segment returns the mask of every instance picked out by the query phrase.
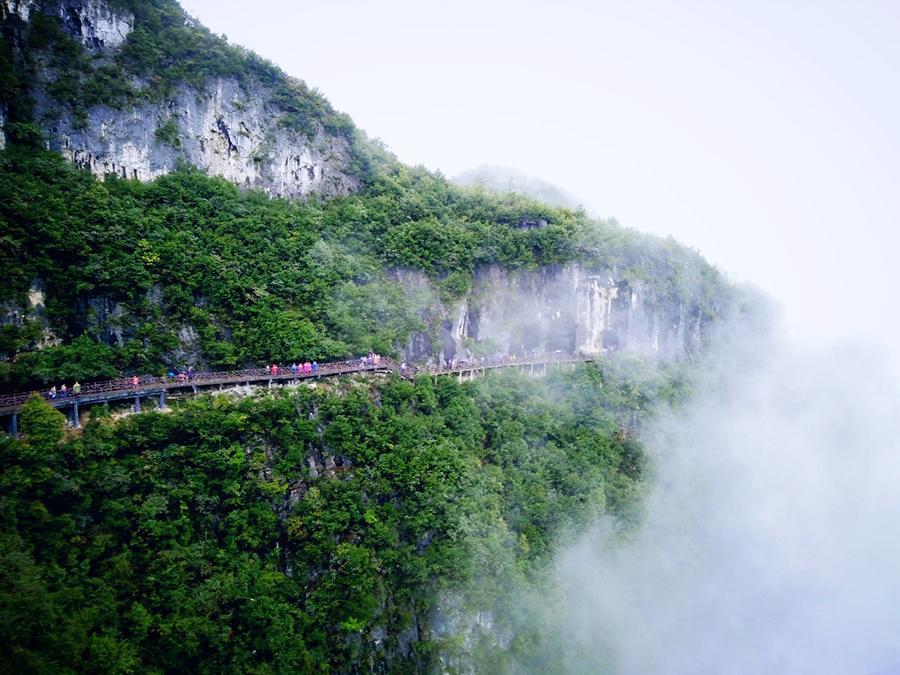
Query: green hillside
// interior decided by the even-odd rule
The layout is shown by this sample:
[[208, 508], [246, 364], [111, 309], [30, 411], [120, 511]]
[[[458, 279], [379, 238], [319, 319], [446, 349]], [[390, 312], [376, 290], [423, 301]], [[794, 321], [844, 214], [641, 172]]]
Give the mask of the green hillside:
[[[198, 672], [210, 673], [496, 671], [513, 662], [528, 663], [543, 639], [505, 604], [524, 588], [545, 584], [548, 564], [567, 536], [604, 515], [624, 532], [640, 517], [642, 491], [652, 468], [637, 438], [648, 417], [690, 395], [693, 351], [679, 362], [621, 354], [538, 379], [511, 372], [464, 384], [442, 377], [340, 379], [299, 387], [196, 397], [143, 415], [98, 405], [84, 413], [84, 429], [74, 430], [36, 394], [20, 414], [21, 438], [0, 437], [0, 665], [3, 672]], [[7, 146], [0, 151], [0, 383], [3, 392], [193, 366], [196, 370], [311, 359], [324, 361], [373, 352], [397, 356], [417, 335], [430, 345], [421, 359], [436, 357], [449, 310], [470, 299], [486, 270], [529, 271], [536, 278], [572, 267], [628, 310], [633, 285], [658, 321], [646, 330], [649, 342], [689, 314], [697, 341], [736, 304], [733, 286], [699, 254], [678, 244], [526, 198], [455, 186], [439, 174], [404, 166], [301, 82], [193, 22], [173, 0], [108, 2], [135, 19], [120, 49], [89, 51], [63, 18], [89, 0], [44, 0], [34, 4], [27, 22], [4, 6], [0, 32], [0, 103]], [[313, 191], [299, 199], [273, 198], [185, 164], [148, 182], [94, 174], [66, 159], [54, 126], [60, 120], [89, 131], [96, 119], [167, 102], [185, 87], [199, 96], [212, 79], [225, 77], [264, 94], [276, 127], [344, 147], [353, 188], [329, 199]], [[167, 159], [186, 141], [173, 118], [167, 118], [143, 140]], [[403, 275], [425, 281], [411, 289]], [[489, 614], [496, 630], [478, 623]]]
[[[678, 400], [685, 394], [684, 374], [623, 364], [561, 371], [538, 382], [523, 376], [492, 377], [463, 387], [450, 378], [390, 379], [373, 386], [351, 381], [246, 399], [199, 399], [170, 414], [148, 413], [116, 421], [95, 413], [81, 434], [64, 434], [62, 415], [35, 398], [22, 415], [22, 440], [0, 439], [0, 608], [4, 672], [326, 672], [423, 670], [439, 655], [454, 655], [495, 667], [507, 657], [526, 658], [540, 636], [532, 636], [504, 654], [491, 648], [494, 637], [466, 630], [476, 647], [469, 649], [434, 625], [438, 614], [463, 624], [474, 611], [493, 610], [499, 623], [515, 625], [516, 617], [505, 617], [503, 599], [535, 579], [566, 531], [607, 512], [627, 522], [635, 516], [645, 469], [642, 451], [626, 434], [655, 401]], [[311, 472], [309, 457], [317, 458], [319, 471]]]
[[[329, 200], [287, 201], [241, 190], [221, 179], [208, 177], [189, 167], [148, 184], [111, 178], [102, 182], [51, 153], [30, 146], [12, 145], [0, 154], [0, 191], [11, 197], [0, 203], [2, 299], [25, 307], [30, 286], [38, 278], [46, 291], [46, 316], [3, 326], [0, 350], [9, 360], [0, 363], [6, 388], [13, 389], [61, 378], [89, 379], [124, 372], [154, 372], [188, 365], [177, 362], [178, 330], [188, 324], [197, 331], [202, 350], [197, 359], [213, 367], [305, 358], [322, 360], [369, 352], [393, 353], [415, 331], [427, 330], [417, 311], [435, 299], [408, 296], [386, 273], [395, 266], [421, 270], [432, 279], [443, 298], [459, 297], [468, 290], [476, 267], [493, 263], [512, 268], [533, 268], [573, 261], [625, 269], [657, 283], [662, 296], [695, 295], [698, 284], [710, 315], [727, 296], [727, 286], [717, 272], [694, 253], [676, 244], [587, 219], [583, 213], [553, 208], [515, 196], [502, 197], [461, 189], [423, 170], [398, 166], [381, 172], [362, 194]], [[63, 344], [38, 350], [45, 325]], [[515, 227], [521, 219], [548, 219], [546, 228], [526, 230]]]

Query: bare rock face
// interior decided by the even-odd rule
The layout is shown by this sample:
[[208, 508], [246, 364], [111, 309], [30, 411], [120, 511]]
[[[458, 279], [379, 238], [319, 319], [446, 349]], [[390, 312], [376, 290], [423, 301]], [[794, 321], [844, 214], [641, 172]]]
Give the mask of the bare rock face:
[[3, 17], [14, 16], [23, 22], [28, 22], [36, 10], [59, 18], [68, 34], [92, 52], [113, 51], [120, 48], [134, 27], [134, 17], [128, 12], [112, 9], [102, 0], [3, 0], [0, 11]]
[[134, 26], [134, 18], [129, 12], [114, 12], [102, 0], [68, 0], [60, 4], [59, 13], [68, 31], [88, 49], [95, 52], [117, 50], [122, 46]]
[[29, 20], [31, 12], [35, 4], [35, 0], [5, 0], [0, 7], [3, 11], [4, 15], [13, 15], [26, 22]]
[[[145, 102], [119, 108], [96, 104], [78, 117], [48, 93], [48, 88], [58, 75], [46, 63], [28, 86], [35, 103], [34, 117], [47, 136], [49, 147], [98, 176], [112, 175], [148, 181], [172, 171], [181, 160], [247, 188], [258, 188], [273, 196], [298, 197], [314, 192], [326, 196], [347, 194], [361, 187], [361, 179], [351, 171], [351, 143], [347, 135], [328, 132], [318, 120], [309, 119], [304, 132], [280, 123], [286, 113], [276, 104], [272, 85], [226, 77], [212, 78], [199, 88], [183, 84], [162, 102], [148, 97]], [[0, 0], [0, 19], [22, 30], [40, 12], [58, 19], [64, 32], [83, 46], [96, 64], [114, 64], [117, 52], [122, 49], [135, 27], [135, 16], [102, 0]], [[150, 91], [154, 85], [151, 81], [132, 81], [137, 90]], [[0, 108], [0, 128], [5, 123], [5, 111]], [[5, 144], [5, 136], [0, 132], [0, 148]]]
[[[677, 359], [690, 355], [702, 347], [712, 326], [701, 310], [699, 300], [688, 295], [680, 299], [661, 295], [650, 282], [628, 278], [612, 270], [593, 270], [577, 264], [529, 270], [511, 271], [493, 265], [477, 270], [472, 291], [455, 305], [435, 307], [434, 314], [423, 318], [427, 324], [439, 326], [436, 334], [417, 334], [412, 337], [405, 351], [405, 358], [412, 361], [436, 356], [442, 360], [467, 360], [479, 356], [553, 352], [594, 354], [622, 350], [638, 353], [656, 354], [665, 359]], [[393, 275], [411, 295], [431, 285], [423, 274], [406, 270], [396, 270]]]
[[[51, 148], [59, 151], [76, 164], [100, 176], [111, 173], [127, 178], [151, 180], [172, 171], [180, 159], [244, 187], [261, 188], [270, 195], [293, 197], [314, 192], [325, 195], [346, 194], [359, 187], [359, 180], [348, 174], [349, 149], [345, 139], [329, 135], [320, 130], [312, 139], [273, 124], [275, 112], [265, 104], [265, 96], [246, 91], [234, 78], [210, 81], [203, 92], [184, 85], [165, 105], [147, 104], [125, 112], [100, 105], [91, 110], [87, 125], [77, 127], [70, 118], [62, 118], [51, 129]], [[161, 138], [160, 130], [167, 127], [172, 135]]]

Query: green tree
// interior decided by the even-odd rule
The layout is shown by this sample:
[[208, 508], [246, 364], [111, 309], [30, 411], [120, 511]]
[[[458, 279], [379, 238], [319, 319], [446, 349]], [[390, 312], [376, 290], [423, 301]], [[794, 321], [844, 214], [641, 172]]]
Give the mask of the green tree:
[[55, 455], [64, 437], [66, 420], [65, 416], [54, 408], [38, 394], [34, 393], [25, 403], [22, 407], [20, 415], [20, 429], [23, 439], [23, 445], [28, 448], [33, 456], [49, 455]]

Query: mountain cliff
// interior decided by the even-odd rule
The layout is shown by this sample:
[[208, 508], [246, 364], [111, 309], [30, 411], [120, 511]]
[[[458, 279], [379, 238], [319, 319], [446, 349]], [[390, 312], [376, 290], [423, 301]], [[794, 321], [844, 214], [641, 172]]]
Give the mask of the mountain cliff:
[[228, 44], [191, 20], [174, 1], [131, 2], [124, 0], [5, 0], [0, 6], [4, 50], [18, 77], [17, 86], [9, 86], [0, 105], [0, 121], [35, 120], [51, 148], [100, 177], [110, 174], [146, 181], [168, 173], [183, 161], [246, 187], [259, 188], [272, 195], [301, 196], [314, 192], [324, 195], [346, 194], [361, 187], [370, 168], [366, 143], [347, 116], [336, 112], [321, 95], [253, 54]]
[[372, 350], [422, 364], [537, 351], [603, 355], [589, 365], [541, 369], [540, 379], [511, 371], [464, 383], [445, 377], [338, 378], [295, 387], [228, 391], [171, 403], [165, 414], [92, 406], [77, 432], [37, 394], [22, 407], [20, 439], [0, 434], [0, 635], [3, 672], [505, 672], [518, 657], [538, 656], [541, 636], [507, 600], [542, 579], [563, 535], [605, 515], [623, 529], [637, 519], [647, 460], [635, 433], [659, 406], [678, 405], [692, 388], [691, 366], [730, 315], [742, 311], [740, 293], [699, 254], [670, 240], [644, 235], [529, 196], [454, 185], [438, 174], [400, 164], [303, 83], [198, 25], [172, 0], [0, 0], [0, 387], [9, 390], [135, 374], [355, 356]]
[[[0, 206], [9, 242], [0, 259], [7, 273], [0, 352], [18, 365], [6, 366], [8, 387], [32, 382], [23, 373], [51, 372], [53, 364], [96, 360], [64, 348], [80, 337], [112, 350], [105, 362], [123, 370], [220, 366], [274, 359], [333, 358], [375, 349], [410, 360], [433, 361], [536, 350], [597, 352], [624, 349], [681, 358], [699, 351], [731, 299], [728, 284], [698, 255], [681, 247], [527, 197], [452, 186], [440, 177], [401, 166], [318, 94], [258, 57], [205, 30], [171, 0], [5, 0], [0, 6], [0, 58], [7, 67], [0, 85], [3, 143], [15, 146], [0, 163], [5, 192], [29, 196]], [[105, 183], [88, 180], [51, 159], [55, 152]], [[253, 189], [272, 197], [305, 198], [296, 202], [259, 201]], [[102, 374], [96, 370], [74, 368], [85, 379]], [[240, 193], [214, 181], [216, 176], [242, 189]]]

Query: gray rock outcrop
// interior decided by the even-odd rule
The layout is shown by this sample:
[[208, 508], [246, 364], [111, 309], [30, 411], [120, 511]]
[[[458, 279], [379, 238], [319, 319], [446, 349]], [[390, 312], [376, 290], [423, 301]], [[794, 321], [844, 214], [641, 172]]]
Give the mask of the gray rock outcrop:
[[[658, 355], [663, 358], [676, 359], [689, 355], [700, 349], [708, 337], [713, 323], [701, 310], [700, 299], [687, 293], [683, 298], [662, 297], [652, 283], [630, 278], [613, 270], [592, 270], [578, 263], [530, 270], [512, 271], [493, 265], [477, 270], [471, 293], [450, 307], [439, 303], [421, 318], [434, 329], [429, 333], [413, 335], [405, 349], [406, 360], [415, 361], [436, 357], [442, 361], [470, 359], [475, 356], [554, 352], [591, 354], [619, 350]], [[430, 286], [430, 282], [422, 273], [397, 269], [393, 274], [411, 296]]]
[[[131, 85], [139, 95], [135, 102], [119, 107], [99, 103], [77, 114], [50, 93], [59, 76], [50, 59], [38, 56], [35, 76], [26, 83], [34, 104], [34, 118], [47, 138], [49, 147], [98, 176], [114, 174], [120, 177], [148, 181], [172, 171], [181, 160], [246, 188], [258, 188], [273, 196], [296, 197], [316, 193], [326, 196], [347, 194], [361, 187], [358, 171], [353, 171], [350, 134], [330, 132], [312, 113], [301, 130], [284, 123], [286, 112], [279, 104], [276, 87], [302, 86], [285, 77], [283, 82], [262, 82], [252, 77], [210, 77], [201, 88], [184, 84], [162, 98], [151, 94], [156, 85], [151, 79], [131, 77]], [[28, 26], [39, 12], [54, 18], [64, 32], [86, 50], [92, 68], [118, 66], [116, 59], [135, 27], [134, 15], [103, 0], [0, 0], [0, 18], [8, 34], [18, 35], [22, 45]], [[0, 101], [0, 128], [6, 122]], [[0, 134], [0, 148], [5, 142], [5, 135]]]

